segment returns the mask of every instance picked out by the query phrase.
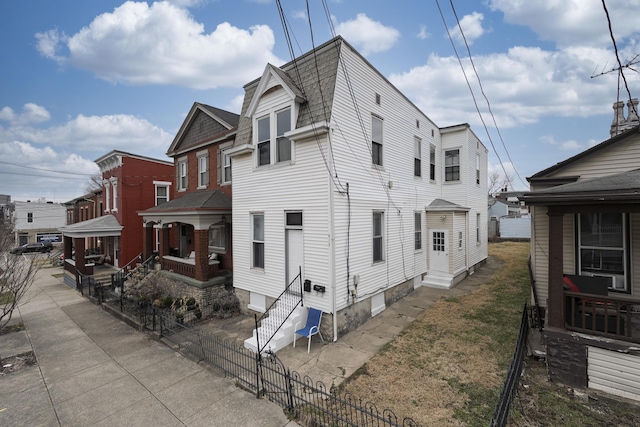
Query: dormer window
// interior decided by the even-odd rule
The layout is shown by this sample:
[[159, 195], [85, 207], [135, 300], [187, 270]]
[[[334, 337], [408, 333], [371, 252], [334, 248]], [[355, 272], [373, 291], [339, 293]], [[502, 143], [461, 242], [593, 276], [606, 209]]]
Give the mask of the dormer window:
[[[260, 166], [292, 160], [292, 154], [291, 141], [283, 135], [291, 130], [291, 107], [272, 113], [257, 119], [257, 165]], [[275, 126], [270, 125], [275, 120]]]

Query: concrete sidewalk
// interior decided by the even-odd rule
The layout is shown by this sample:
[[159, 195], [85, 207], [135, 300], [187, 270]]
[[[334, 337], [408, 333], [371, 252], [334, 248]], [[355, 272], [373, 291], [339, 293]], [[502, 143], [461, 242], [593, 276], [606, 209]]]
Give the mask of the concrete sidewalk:
[[298, 425], [289, 421], [280, 407], [236, 387], [233, 382], [175, 352], [164, 344], [154, 341], [111, 316], [72, 289], [62, 284], [60, 276], [61, 268], [46, 268], [39, 271], [37, 279], [30, 291], [29, 299], [14, 316], [12, 323], [24, 322], [25, 330], [0, 336], [0, 355], [4, 358], [33, 351], [38, 363], [7, 374], [0, 374], [0, 426], [112, 426], [117, 425], [140, 426], [257, 426], [290, 427]]

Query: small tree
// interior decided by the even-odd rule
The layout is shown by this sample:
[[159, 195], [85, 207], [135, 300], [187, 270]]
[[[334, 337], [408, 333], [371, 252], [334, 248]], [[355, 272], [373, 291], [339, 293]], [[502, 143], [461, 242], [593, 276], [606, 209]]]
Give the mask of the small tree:
[[33, 282], [38, 269], [35, 259], [31, 257], [28, 258], [22, 255], [13, 255], [9, 253], [10, 249], [14, 246], [13, 227], [5, 221], [0, 220], [0, 329], [7, 325], [11, 319], [14, 311], [26, 294]]
[[489, 173], [488, 182], [488, 195], [494, 197], [501, 192], [506, 191], [505, 188], [511, 187], [513, 181], [513, 177], [509, 175], [504, 175], [498, 171], [494, 171]]

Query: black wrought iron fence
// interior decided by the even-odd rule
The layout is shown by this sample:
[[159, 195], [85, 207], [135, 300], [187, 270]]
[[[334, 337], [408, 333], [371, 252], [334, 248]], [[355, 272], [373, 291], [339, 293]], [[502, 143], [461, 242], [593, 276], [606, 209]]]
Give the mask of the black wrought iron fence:
[[[408, 427], [420, 425], [409, 418], [400, 419], [389, 409], [379, 410], [376, 405], [370, 402], [364, 402], [348, 394], [341, 393], [327, 387], [321, 382], [315, 382], [309, 377], [290, 370], [283, 365], [276, 355], [268, 353], [259, 357], [240, 343], [223, 339], [203, 331], [192, 324], [178, 322], [169, 313], [158, 314], [160, 332], [162, 336], [184, 351], [213, 366], [244, 388], [278, 404], [294, 417], [302, 421], [307, 425], [320, 426], [387, 426], [391, 427], [402, 426]], [[257, 384], [255, 379], [259, 372], [259, 380]]]
[[522, 370], [524, 358], [526, 351], [527, 339], [529, 331], [529, 320], [538, 316], [531, 316], [529, 307], [525, 304], [523, 310], [519, 332], [515, 347], [514, 354], [501, 392], [490, 425], [492, 427], [502, 427], [506, 426], [509, 416], [510, 409], [513, 398], [517, 390]]

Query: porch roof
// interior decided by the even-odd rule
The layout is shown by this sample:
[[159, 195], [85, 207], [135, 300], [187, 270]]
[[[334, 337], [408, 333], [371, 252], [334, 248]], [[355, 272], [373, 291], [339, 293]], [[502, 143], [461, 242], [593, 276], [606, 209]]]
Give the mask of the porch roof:
[[60, 230], [65, 236], [74, 238], [95, 237], [120, 236], [123, 227], [113, 215], [109, 214], [89, 220], [76, 223], [61, 227]]
[[455, 211], [466, 212], [470, 210], [470, 208], [462, 206], [452, 202], [442, 199], [436, 198], [427, 206], [425, 206], [425, 211], [430, 212], [437, 212], [448, 211], [446, 212]]
[[598, 178], [593, 178], [557, 186], [542, 190], [525, 193], [522, 198], [526, 204], [533, 205], [537, 204], [548, 205], [570, 205], [578, 203], [584, 204], [625, 203], [640, 203], [640, 168], [629, 171]]
[[189, 211], [208, 210], [206, 211], [217, 210], [230, 211], [232, 206], [231, 199], [222, 192], [218, 190], [204, 190], [200, 191], [192, 192], [162, 204], [148, 209], [138, 214], [141, 215], [185, 211]]

